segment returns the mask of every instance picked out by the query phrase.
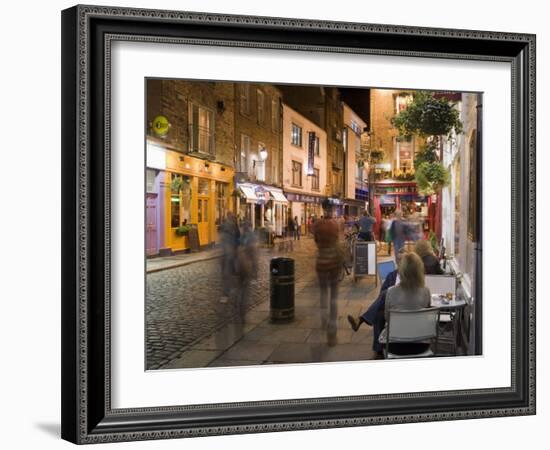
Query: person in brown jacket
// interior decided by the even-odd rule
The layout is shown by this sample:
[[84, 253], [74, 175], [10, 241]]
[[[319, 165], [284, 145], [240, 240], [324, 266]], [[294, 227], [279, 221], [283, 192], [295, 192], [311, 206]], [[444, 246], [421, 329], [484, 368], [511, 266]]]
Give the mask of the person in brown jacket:
[[337, 306], [339, 275], [341, 273], [343, 261], [340, 246], [338, 239], [339, 233], [339, 229], [336, 220], [331, 217], [331, 211], [329, 205], [324, 205], [325, 212], [324, 217], [315, 223], [314, 238], [318, 251], [316, 262], [316, 271], [318, 276], [320, 289], [320, 301], [321, 323], [322, 328], [326, 330], [328, 345], [336, 345], [337, 319]]

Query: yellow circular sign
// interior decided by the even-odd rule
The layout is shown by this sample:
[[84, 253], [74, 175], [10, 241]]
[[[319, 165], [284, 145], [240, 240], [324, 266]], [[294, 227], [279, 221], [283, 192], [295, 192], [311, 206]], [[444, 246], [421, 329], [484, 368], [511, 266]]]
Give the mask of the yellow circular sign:
[[168, 120], [165, 116], [159, 115], [154, 118], [154, 119], [152, 123], [152, 127], [155, 134], [159, 136], [164, 136], [168, 133], [170, 126], [170, 124]]

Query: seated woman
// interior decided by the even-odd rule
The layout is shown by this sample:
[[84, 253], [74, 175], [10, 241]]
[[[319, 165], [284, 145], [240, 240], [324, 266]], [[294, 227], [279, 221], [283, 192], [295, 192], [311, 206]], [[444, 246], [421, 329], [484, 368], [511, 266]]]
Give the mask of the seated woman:
[[421, 258], [424, 266], [425, 274], [428, 275], [439, 275], [444, 274], [444, 272], [440, 265], [439, 261], [433, 252], [432, 246], [429, 241], [423, 240], [418, 240], [415, 244], [414, 252]]
[[[384, 315], [387, 322], [390, 309], [409, 310], [415, 310], [429, 307], [431, 302], [431, 297], [430, 290], [424, 286], [424, 266], [422, 261], [417, 254], [412, 252], [404, 255], [399, 266], [400, 284], [392, 287], [386, 292], [385, 309]], [[391, 343], [388, 350], [392, 353], [401, 355], [421, 353], [429, 348], [429, 344], [421, 343]]]
[[[379, 294], [377, 298], [362, 315], [356, 318], [350, 315], [346, 316], [354, 332], [357, 331], [363, 322], [373, 326], [373, 350], [381, 355], [383, 348], [382, 344], [378, 343], [378, 338], [386, 323], [384, 315], [386, 293], [389, 288], [399, 283], [399, 277], [398, 268], [397, 269], [389, 273], [386, 277], [383, 283]], [[398, 267], [401, 261], [402, 257], [406, 252], [405, 248], [401, 248], [396, 257]]]

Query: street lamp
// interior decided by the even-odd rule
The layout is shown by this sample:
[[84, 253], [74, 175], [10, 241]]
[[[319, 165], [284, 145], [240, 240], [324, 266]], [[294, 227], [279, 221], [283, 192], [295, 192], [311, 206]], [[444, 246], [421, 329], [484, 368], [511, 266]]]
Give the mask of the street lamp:
[[259, 153], [260, 158], [263, 162], [264, 161], [266, 160], [268, 156], [268, 152], [266, 148], [264, 147], [262, 147]]

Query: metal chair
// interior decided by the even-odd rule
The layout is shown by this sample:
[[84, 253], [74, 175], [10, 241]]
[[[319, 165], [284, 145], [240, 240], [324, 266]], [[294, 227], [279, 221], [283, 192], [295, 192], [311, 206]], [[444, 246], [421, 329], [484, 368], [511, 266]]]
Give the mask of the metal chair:
[[[439, 329], [438, 325], [439, 317], [439, 309], [434, 307], [414, 310], [406, 310], [390, 309], [386, 327], [380, 335], [379, 342], [385, 344], [384, 351], [384, 355], [386, 359], [414, 358], [433, 356], [437, 351], [437, 341]], [[430, 344], [433, 339], [435, 342], [435, 352], [430, 348], [420, 353], [402, 355], [390, 352], [390, 344], [395, 343], [426, 343], [427, 340]]]

